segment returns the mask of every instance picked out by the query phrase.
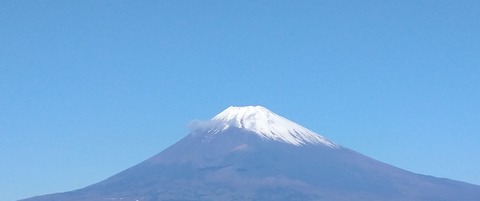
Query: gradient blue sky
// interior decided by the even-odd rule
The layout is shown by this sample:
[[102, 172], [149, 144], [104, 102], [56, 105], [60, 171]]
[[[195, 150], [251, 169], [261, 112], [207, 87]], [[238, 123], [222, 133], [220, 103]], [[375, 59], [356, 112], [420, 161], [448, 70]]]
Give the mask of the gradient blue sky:
[[262, 105], [325, 136], [333, 141], [384, 162], [415, 172], [480, 184], [480, 25], [480, 1], [169, 1], [12, 1], [0, 1], [0, 200], [9, 201], [36, 195], [72, 190], [97, 182], [136, 164], [168, 147], [189, 133], [186, 126], [192, 119], [208, 119], [231, 105]]

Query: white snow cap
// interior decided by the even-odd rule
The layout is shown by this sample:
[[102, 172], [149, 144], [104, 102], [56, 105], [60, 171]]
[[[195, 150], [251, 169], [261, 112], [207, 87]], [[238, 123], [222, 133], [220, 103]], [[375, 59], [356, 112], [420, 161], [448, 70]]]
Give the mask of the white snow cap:
[[301, 146], [307, 144], [322, 144], [334, 148], [339, 146], [324, 137], [300, 125], [274, 113], [266, 108], [261, 106], [252, 106], [238, 107], [232, 106], [215, 116], [212, 120], [218, 122], [221, 130], [225, 130], [232, 127], [242, 128], [260, 135], [264, 139], [280, 141], [298, 146]]

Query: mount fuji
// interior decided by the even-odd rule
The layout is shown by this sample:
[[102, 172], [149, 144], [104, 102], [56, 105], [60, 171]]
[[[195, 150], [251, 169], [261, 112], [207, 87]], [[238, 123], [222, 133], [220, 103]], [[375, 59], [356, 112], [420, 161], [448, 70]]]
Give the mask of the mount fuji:
[[480, 201], [480, 186], [452, 180], [417, 174], [383, 163], [339, 145], [316, 133], [272, 112], [262, 106], [247, 106], [245, 107], [230, 107], [208, 121], [199, 123], [191, 133], [170, 147], [143, 162], [98, 183], [73, 191], [29, 198], [23, 201], [168, 201], [213, 201], [217, 200], [262, 201], [384, 201]]

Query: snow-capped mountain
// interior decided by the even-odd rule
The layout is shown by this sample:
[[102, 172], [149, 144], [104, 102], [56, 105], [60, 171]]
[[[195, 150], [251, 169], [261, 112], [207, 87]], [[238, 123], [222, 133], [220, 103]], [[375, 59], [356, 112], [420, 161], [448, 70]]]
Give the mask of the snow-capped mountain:
[[195, 129], [183, 139], [165, 150], [141, 163], [98, 183], [79, 190], [31, 198], [24, 201], [89, 201], [120, 200], [124, 201], [189, 200], [193, 201], [212, 200], [273, 200], [278, 201], [283, 200], [316, 201], [326, 200], [373, 201], [377, 200], [406, 201], [438, 201], [480, 201], [480, 186], [447, 179], [443, 179], [412, 173], [375, 160], [330, 141], [324, 137], [285, 118], [280, 116], [261, 106], [248, 106], [246, 107], [230, 107]]
[[216, 125], [214, 134], [226, 130], [231, 127], [241, 128], [259, 135], [263, 139], [273, 140], [288, 143], [297, 146], [308, 144], [322, 144], [331, 147], [338, 147], [334, 143], [328, 140], [324, 137], [297, 124], [285, 118], [280, 116], [261, 106], [232, 107], [232, 106], [215, 116], [212, 120]]

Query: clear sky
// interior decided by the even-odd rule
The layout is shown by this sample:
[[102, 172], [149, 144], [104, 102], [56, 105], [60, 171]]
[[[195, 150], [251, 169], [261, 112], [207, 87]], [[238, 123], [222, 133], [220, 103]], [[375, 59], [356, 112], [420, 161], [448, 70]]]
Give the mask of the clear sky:
[[187, 124], [194, 119], [208, 119], [231, 105], [262, 105], [340, 144], [379, 160], [415, 172], [480, 184], [480, 1], [319, 1], [172, 1], [7, 1], [0, 1], [0, 201], [9, 201], [36, 195], [72, 190], [100, 181], [138, 163], [159, 152], [188, 134]]

